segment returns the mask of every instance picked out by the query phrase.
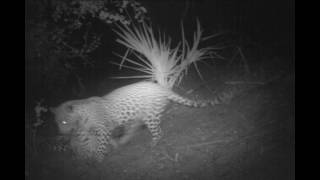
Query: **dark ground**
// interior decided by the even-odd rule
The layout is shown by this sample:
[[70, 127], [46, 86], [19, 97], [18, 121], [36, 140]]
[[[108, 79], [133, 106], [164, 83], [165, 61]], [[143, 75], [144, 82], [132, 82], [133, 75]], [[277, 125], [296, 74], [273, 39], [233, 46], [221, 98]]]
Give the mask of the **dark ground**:
[[[138, 179], [219, 179], [278, 180], [295, 179], [295, 100], [294, 84], [295, 80], [294, 73], [288, 73], [264, 85], [258, 86], [244, 92], [235, 98], [228, 104], [218, 105], [214, 107], [208, 107], [199, 109], [186, 107], [176, 104], [171, 104], [163, 116], [162, 127], [165, 136], [156, 147], [150, 148], [151, 137], [146, 129], [137, 134], [130, 143], [113, 152], [100, 164], [83, 163], [73, 160], [69, 152], [43, 152], [31, 159], [27, 159], [26, 179], [69, 179], [115, 179], [120, 180], [129, 179], [133, 180]], [[182, 84], [183, 89], [178, 90], [179, 94], [184, 95], [185, 91], [198, 87], [192, 77], [188, 76], [183, 82], [191, 82]], [[214, 97], [207, 88], [203, 87], [196, 90], [190, 96], [198, 96], [209, 99]], [[215, 87], [215, 81], [208, 81], [206, 87]]]

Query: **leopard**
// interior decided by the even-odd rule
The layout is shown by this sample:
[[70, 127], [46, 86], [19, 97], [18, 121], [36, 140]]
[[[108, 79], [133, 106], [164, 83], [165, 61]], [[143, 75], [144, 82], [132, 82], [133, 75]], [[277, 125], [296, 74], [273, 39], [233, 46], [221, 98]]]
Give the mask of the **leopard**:
[[[229, 98], [218, 98], [208, 101], [195, 101], [180, 95], [169, 89], [151, 81], [142, 81], [118, 88], [101, 97], [92, 97], [85, 99], [67, 101], [55, 108], [50, 109], [55, 115], [55, 120], [58, 125], [59, 132], [70, 137], [70, 145], [72, 150], [76, 153], [78, 157], [95, 160], [101, 162], [107, 154], [121, 145], [127, 143], [134, 132], [143, 125], [148, 129], [152, 137], [151, 146], [156, 146], [163, 135], [160, 125], [162, 116], [165, 109], [170, 102], [173, 102], [187, 106], [198, 108], [199, 107], [205, 107], [209, 105], [213, 106], [217, 104], [221, 104], [223, 100]], [[126, 127], [126, 134], [121, 138], [116, 140], [112, 136], [112, 131], [122, 126]]]

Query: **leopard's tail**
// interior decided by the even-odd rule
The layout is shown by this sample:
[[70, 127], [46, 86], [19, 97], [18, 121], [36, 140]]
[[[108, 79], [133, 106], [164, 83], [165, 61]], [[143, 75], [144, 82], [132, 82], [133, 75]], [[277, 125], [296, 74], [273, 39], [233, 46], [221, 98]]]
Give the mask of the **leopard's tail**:
[[174, 102], [184, 105], [194, 107], [204, 107], [208, 105], [208, 103], [203, 101], [194, 101], [187, 98], [181, 96], [175, 93], [173, 93], [167, 98]]
[[171, 101], [184, 105], [192, 107], [197, 107], [195, 108], [201, 107], [205, 107], [209, 105], [214, 106], [214, 105], [223, 104], [228, 102], [232, 99], [233, 95], [229, 93], [223, 93], [222, 95], [218, 96], [212, 100], [206, 101], [197, 101], [191, 100], [187, 98], [181, 96], [177, 94], [173, 94], [168, 97]]
[[213, 106], [221, 104], [227, 104], [236, 96], [237, 96], [242, 93], [244, 89], [242, 88], [236, 87], [232, 87], [234, 88], [230, 88], [220, 93], [215, 95], [215, 96], [212, 100], [198, 101], [191, 100], [187, 98], [181, 96], [175, 93], [173, 93], [168, 97], [171, 101], [184, 105], [194, 107], [205, 107], [210, 105]]

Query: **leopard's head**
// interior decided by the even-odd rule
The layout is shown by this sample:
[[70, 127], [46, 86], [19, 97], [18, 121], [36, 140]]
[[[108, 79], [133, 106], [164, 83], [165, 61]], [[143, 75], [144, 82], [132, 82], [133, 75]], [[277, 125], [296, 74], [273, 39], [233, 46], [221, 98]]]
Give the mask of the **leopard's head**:
[[57, 123], [59, 131], [62, 134], [71, 134], [71, 133], [79, 128], [79, 123], [81, 119], [81, 117], [75, 108], [76, 104], [72, 101], [68, 101], [56, 107], [52, 108], [50, 108], [50, 110], [54, 115], [55, 122]]

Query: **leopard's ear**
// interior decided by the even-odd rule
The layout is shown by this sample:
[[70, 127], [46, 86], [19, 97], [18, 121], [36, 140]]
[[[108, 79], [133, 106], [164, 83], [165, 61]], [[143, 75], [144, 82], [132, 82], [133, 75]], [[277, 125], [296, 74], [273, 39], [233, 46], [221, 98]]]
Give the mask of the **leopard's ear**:
[[66, 111], [68, 112], [72, 112], [74, 109], [74, 107], [71, 103], [69, 106], [68, 104], [65, 108]]
[[55, 107], [49, 107], [49, 111], [54, 114], [55, 114], [57, 110], [56, 109]]
[[73, 111], [74, 109], [74, 108], [73, 104], [67, 104], [69, 103], [62, 105], [61, 105], [57, 107], [49, 107], [49, 111], [54, 114], [55, 114], [62, 110], [67, 112], [69, 113]]

